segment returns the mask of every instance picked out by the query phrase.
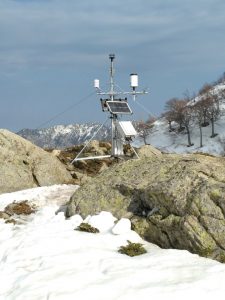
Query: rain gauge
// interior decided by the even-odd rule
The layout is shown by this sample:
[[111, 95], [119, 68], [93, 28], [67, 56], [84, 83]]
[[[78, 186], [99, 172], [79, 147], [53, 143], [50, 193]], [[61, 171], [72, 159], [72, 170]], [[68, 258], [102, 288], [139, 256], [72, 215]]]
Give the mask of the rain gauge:
[[[133, 138], [137, 135], [137, 133], [131, 121], [127, 121], [123, 120], [123, 116], [128, 115], [132, 115], [133, 113], [128, 103], [127, 96], [132, 95], [134, 102], [137, 95], [141, 95], [149, 93], [146, 91], [137, 91], [138, 83], [138, 75], [135, 73], [130, 74], [130, 83], [131, 91], [127, 92], [123, 92], [115, 90], [114, 73], [115, 73], [114, 66], [115, 54], [109, 54], [110, 64], [110, 86], [109, 91], [102, 91], [100, 87], [100, 81], [97, 79], [94, 80], [94, 86], [99, 96], [102, 97], [100, 100], [102, 111], [109, 114], [108, 118], [111, 119], [111, 142], [112, 146], [111, 151], [111, 155], [107, 155], [84, 157], [80, 157], [81, 154], [92, 140], [97, 133], [102, 128], [104, 124], [102, 124], [98, 131], [94, 135], [86, 144], [76, 157], [72, 162], [83, 160], [91, 159], [116, 158], [120, 157], [125, 155], [123, 148], [124, 144], [131, 143]], [[138, 158], [138, 156], [133, 147], [131, 147], [136, 155]]]

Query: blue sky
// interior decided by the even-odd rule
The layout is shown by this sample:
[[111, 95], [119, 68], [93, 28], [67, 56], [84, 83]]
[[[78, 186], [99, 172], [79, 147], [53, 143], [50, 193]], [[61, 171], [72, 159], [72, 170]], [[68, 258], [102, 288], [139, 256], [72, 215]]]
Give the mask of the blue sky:
[[[102, 84], [107, 84], [109, 64], [108, 53], [116, 53], [116, 80], [119, 86], [125, 90], [129, 90], [129, 74], [135, 72], [139, 74], [140, 89], [148, 87], [150, 91], [149, 95], [138, 99], [143, 104], [146, 110], [140, 110], [138, 106], [131, 102], [132, 107], [136, 112], [133, 118], [146, 119], [148, 116], [147, 111], [158, 116], [163, 110], [165, 102], [173, 96], [182, 97], [185, 91], [196, 92], [204, 83], [216, 80], [225, 70], [225, 2], [221, 0], [116, 0], [112, 1], [102, 0], [0, 0], [0, 128], [6, 128], [13, 131], [17, 131], [23, 128], [36, 128], [93, 92], [93, 79], [99, 78]], [[80, 123], [90, 121], [103, 121], [106, 116], [101, 111], [98, 98], [94, 93], [89, 99], [81, 103], [52, 121], [45, 125]]]

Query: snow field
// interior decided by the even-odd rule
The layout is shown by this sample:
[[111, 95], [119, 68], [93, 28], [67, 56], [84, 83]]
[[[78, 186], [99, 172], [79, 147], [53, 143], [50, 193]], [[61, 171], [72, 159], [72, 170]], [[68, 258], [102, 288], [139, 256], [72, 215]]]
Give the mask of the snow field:
[[[55, 214], [58, 209], [59, 205], [63, 205], [76, 188], [66, 185], [32, 189], [9, 194], [0, 195], [0, 209], [13, 200], [29, 200], [39, 206], [37, 213], [29, 216], [22, 225], [5, 224], [0, 218], [0, 275], [1, 279], [0, 300], [10, 300], [77, 299], [104, 300], [163, 299], [175, 299], [204, 296], [206, 300], [216, 296], [223, 296], [225, 291], [225, 265], [209, 259], [201, 258], [186, 251], [172, 250], [165, 250], [144, 241], [130, 228], [130, 220], [122, 219], [115, 225], [115, 218], [108, 212], [103, 212], [95, 216], [89, 216], [84, 220], [101, 231], [98, 235], [74, 230], [83, 220], [79, 214], [66, 220], [62, 212]], [[127, 240], [143, 243], [148, 253], [143, 255], [132, 258], [117, 252], [119, 246], [127, 244]], [[26, 199], [22, 198], [26, 195]]]

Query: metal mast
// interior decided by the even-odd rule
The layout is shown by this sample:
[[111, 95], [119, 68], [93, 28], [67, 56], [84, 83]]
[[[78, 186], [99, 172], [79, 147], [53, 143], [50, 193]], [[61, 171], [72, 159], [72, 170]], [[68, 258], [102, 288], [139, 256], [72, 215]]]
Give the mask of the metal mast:
[[110, 69], [110, 96], [112, 102], [114, 99], [114, 71], [115, 73], [114, 68], [114, 64], [115, 54], [109, 54], [109, 58], [111, 62]]
[[[117, 147], [117, 137], [116, 126], [117, 114], [114, 114], [112, 112], [110, 117], [111, 119], [111, 140], [112, 146], [111, 155], [114, 157], [118, 155]], [[114, 101], [114, 72], [115, 72], [114, 68], [114, 64], [115, 54], [109, 54], [109, 58], [111, 62], [110, 69], [110, 92], [109, 94], [111, 101]]]
[[[138, 75], [135, 73], [130, 74], [130, 84], [132, 91], [128, 92], [115, 91], [114, 72], [115, 74], [114, 66], [115, 54], [109, 54], [110, 64], [110, 88], [108, 92], [105, 92], [100, 89], [99, 79], [94, 79], [94, 86], [97, 90], [97, 94], [101, 96], [106, 96], [106, 99], [100, 99], [101, 101], [102, 111], [110, 113], [111, 125], [112, 146], [111, 155], [97, 156], [85, 157], [81, 158], [79, 157], [88, 145], [94, 138], [105, 123], [102, 124], [98, 130], [86, 144], [76, 157], [71, 163], [74, 163], [75, 161], [93, 159], [100, 159], [110, 157], [118, 157], [124, 155], [123, 148], [123, 144], [126, 142], [131, 142], [133, 137], [134, 137], [138, 134], [130, 121], [120, 121], [118, 116], [127, 115], [131, 115], [132, 112], [128, 104], [127, 98], [121, 99], [121, 96], [132, 95], [134, 100], [136, 99], [136, 95], [141, 95], [149, 93], [145, 91], [137, 91], [136, 89], [138, 86]], [[134, 149], [133, 150], [137, 157], [138, 156]]]
[[[114, 75], [115, 73], [114, 66], [115, 54], [109, 54], [110, 64], [110, 88], [108, 92], [101, 91], [98, 78], [94, 81], [94, 85], [97, 90], [97, 94], [103, 96], [108, 96], [106, 100], [101, 99], [102, 107], [103, 111], [110, 111], [111, 125], [112, 148], [111, 155], [113, 157], [117, 157], [123, 154], [123, 145], [121, 141], [121, 134], [119, 133], [118, 120], [118, 114], [132, 114], [127, 102], [127, 98], [123, 99], [116, 99], [116, 97], [120, 96], [132, 95], [135, 102], [136, 95], [141, 95], [149, 93], [145, 91], [137, 91], [136, 89], [138, 86], [138, 76], [136, 73], [130, 74], [130, 82], [132, 91], [128, 92], [115, 91]], [[126, 104], [130, 111], [119, 111], [116, 113], [110, 109], [109, 105], [111, 101], [116, 104], [120, 105], [117, 100], [120, 100], [122, 104]], [[131, 127], [133, 124], [128, 125]]]

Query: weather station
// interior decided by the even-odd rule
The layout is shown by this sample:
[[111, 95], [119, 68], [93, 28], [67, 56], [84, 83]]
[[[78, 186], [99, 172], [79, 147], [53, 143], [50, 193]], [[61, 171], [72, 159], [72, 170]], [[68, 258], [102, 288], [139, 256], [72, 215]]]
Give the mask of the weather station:
[[114, 77], [115, 71], [114, 66], [115, 54], [109, 54], [110, 64], [110, 86], [109, 91], [102, 91], [100, 87], [100, 81], [97, 79], [94, 80], [94, 88], [96, 89], [97, 95], [101, 96], [100, 100], [102, 111], [108, 113], [107, 122], [110, 118], [111, 122], [111, 155], [92, 156], [86, 157], [79, 157], [83, 152], [96, 135], [105, 124], [104, 122], [91, 139], [87, 142], [83, 148], [72, 162], [73, 163], [77, 161], [84, 160], [93, 159], [116, 158], [124, 156], [124, 145], [129, 144], [138, 159], [138, 155], [135, 150], [131, 145], [132, 140], [137, 134], [137, 133], [131, 121], [127, 121], [123, 120], [123, 116], [128, 116], [133, 114], [133, 113], [128, 103], [127, 97], [132, 95], [134, 102], [137, 95], [144, 95], [149, 93], [146, 91], [137, 91], [138, 85], [138, 75], [135, 73], [130, 74], [130, 83], [131, 91], [127, 92], [123, 91], [119, 91], [115, 89], [116, 83], [115, 85]]

